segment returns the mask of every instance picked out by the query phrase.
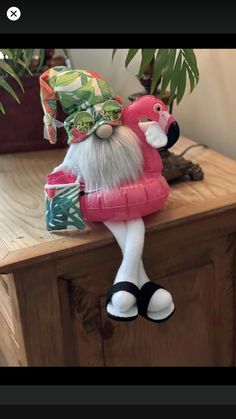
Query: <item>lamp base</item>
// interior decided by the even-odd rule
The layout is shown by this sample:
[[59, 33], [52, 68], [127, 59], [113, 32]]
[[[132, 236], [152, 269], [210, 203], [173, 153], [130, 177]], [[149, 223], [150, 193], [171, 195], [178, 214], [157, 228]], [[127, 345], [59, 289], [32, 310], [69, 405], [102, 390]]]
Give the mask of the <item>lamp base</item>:
[[163, 175], [167, 181], [182, 180], [186, 180], [199, 181], [204, 178], [204, 174], [201, 168], [198, 164], [194, 164], [192, 161], [184, 159], [183, 157], [170, 152], [166, 149], [159, 150], [159, 151], [163, 164]]

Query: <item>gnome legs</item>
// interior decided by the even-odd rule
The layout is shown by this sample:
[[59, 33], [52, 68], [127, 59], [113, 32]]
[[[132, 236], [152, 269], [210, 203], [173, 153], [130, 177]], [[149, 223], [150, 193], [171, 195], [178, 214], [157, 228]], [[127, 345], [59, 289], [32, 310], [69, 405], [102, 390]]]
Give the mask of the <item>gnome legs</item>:
[[[124, 281], [128, 281], [139, 287], [138, 281], [139, 277], [140, 261], [142, 256], [145, 230], [144, 229], [144, 225], [142, 219], [125, 222], [104, 222], [108, 229], [112, 232], [120, 247], [123, 255], [123, 259], [116, 276], [114, 284]], [[126, 291], [117, 291], [112, 298], [112, 304], [119, 312], [126, 312], [136, 303], [136, 299], [133, 294]]]
[[[121, 222], [103, 222], [106, 226], [113, 234], [122, 252], [123, 260], [115, 278], [115, 283], [123, 281], [130, 281], [139, 287], [139, 289], [146, 283], [150, 281], [145, 271], [142, 260], [142, 256], [144, 241], [145, 229], [144, 224], [142, 219], [138, 219], [134, 220]], [[169, 292], [160, 287], [151, 297], [148, 307], [148, 311], [153, 312], [164, 310], [172, 304], [172, 298]], [[125, 291], [119, 291], [112, 296], [112, 304], [120, 311], [128, 311], [131, 306], [137, 303], [135, 297], [131, 294]]]

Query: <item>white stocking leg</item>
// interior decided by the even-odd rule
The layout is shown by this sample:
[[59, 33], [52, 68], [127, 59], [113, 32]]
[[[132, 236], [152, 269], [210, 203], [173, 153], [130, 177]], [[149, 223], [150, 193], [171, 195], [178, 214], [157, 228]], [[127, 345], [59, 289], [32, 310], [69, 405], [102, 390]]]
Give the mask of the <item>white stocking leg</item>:
[[[155, 312], [166, 309], [168, 307], [172, 304], [172, 298], [169, 292], [163, 289], [159, 289], [159, 290], [155, 292], [150, 300], [148, 307], [148, 311]], [[107, 227], [113, 234], [116, 239], [119, 246], [121, 249], [123, 255], [126, 243], [126, 232], [127, 228], [126, 226], [126, 222], [106, 222], [104, 223]], [[140, 262], [138, 285], [136, 282], [135, 284], [140, 288], [146, 283], [150, 281], [150, 280], [145, 271], [144, 266], [142, 260]], [[127, 306], [131, 304], [131, 299], [135, 304], [135, 298], [131, 295], [125, 291], [121, 291], [113, 296], [112, 303], [114, 299], [118, 298], [118, 294], [125, 296], [127, 297], [123, 299], [127, 301]], [[115, 283], [118, 282], [116, 276]], [[130, 304], [128, 303], [128, 299], [130, 299]]]
[[[143, 221], [142, 219], [135, 220], [124, 222], [106, 222], [104, 223], [114, 235], [122, 251], [123, 256], [123, 260], [117, 273], [114, 283], [125, 281], [129, 281], [138, 286], [140, 262], [142, 254], [144, 241], [144, 235], [145, 231]], [[112, 303], [116, 309], [122, 312], [128, 311], [136, 302], [136, 298], [130, 293], [126, 291], [119, 291], [112, 296]]]

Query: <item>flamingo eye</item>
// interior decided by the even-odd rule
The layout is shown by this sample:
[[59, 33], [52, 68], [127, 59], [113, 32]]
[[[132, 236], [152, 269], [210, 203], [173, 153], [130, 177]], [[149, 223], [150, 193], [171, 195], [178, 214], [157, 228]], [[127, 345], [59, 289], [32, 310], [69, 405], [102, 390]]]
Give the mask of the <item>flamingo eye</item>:
[[155, 106], [154, 104], [154, 112], [157, 112], [158, 113], [162, 111], [162, 106], [160, 104], [156, 104]]

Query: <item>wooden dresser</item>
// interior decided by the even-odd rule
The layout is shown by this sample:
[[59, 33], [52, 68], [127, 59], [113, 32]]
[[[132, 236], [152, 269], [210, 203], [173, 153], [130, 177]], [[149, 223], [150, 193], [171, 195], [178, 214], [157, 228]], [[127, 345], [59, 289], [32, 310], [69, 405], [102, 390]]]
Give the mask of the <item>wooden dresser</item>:
[[[198, 182], [185, 181], [172, 184], [170, 197], [163, 210], [156, 214], [146, 217], [146, 237], [144, 253], [144, 262], [151, 279], [164, 285], [172, 293], [176, 306], [176, 314], [168, 321], [157, 325], [142, 318], [129, 323], [119, 323], [106, 318], [105, 295], [112, 283], [121, 259], [120, 251], [110, 232], [101, 224], [90, 224], [86, 231], [67, 231], [54, 233], [46, 232], [44, 218], [44, 194], [43, 189], [46, 175], [62, 160], [65, 150], [57, 150], [0, 155], [0, 164], [0, 361], [0, 365], [24, 365], [129, 366], [231, 366], [235, 364], [236, 342], [235, 280], [236, 218], [236, 162], [206, 148], [196, 147], [187, 152], [186, 157], [201, 165], [205, 173], [205, 180]], [[177, 154], [193, 142], [182, 137], [173, 149]]]

